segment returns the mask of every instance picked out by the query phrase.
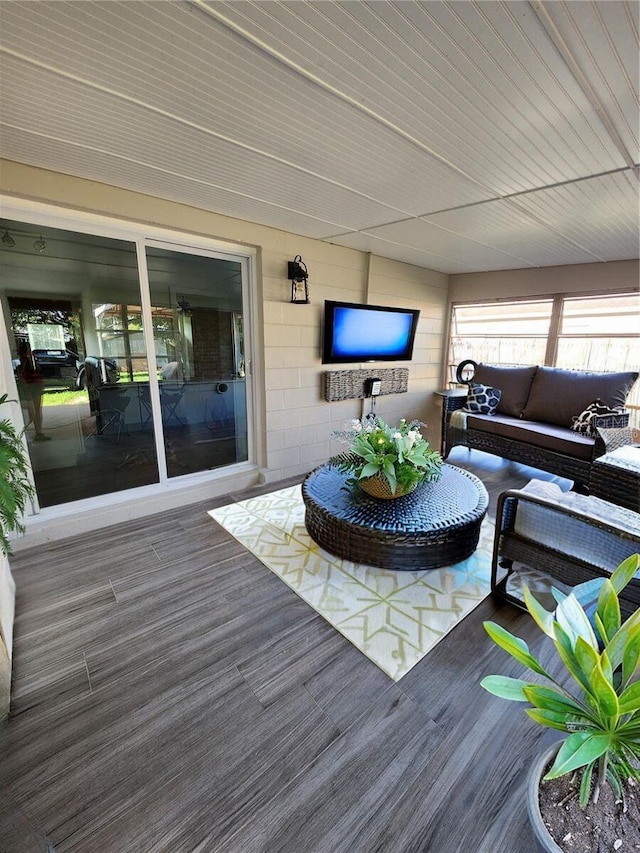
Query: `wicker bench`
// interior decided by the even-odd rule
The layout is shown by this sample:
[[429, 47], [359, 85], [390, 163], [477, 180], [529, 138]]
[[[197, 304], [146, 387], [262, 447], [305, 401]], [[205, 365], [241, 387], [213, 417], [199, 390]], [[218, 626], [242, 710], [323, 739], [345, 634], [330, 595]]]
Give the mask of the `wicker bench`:
[[[593, 422], [594, 437], [572, 430], [573, 419], [598, 398], [607, 406], [621, 409], [638, 376], [636, 372], [604, 373], [565, 370], [547, 367], [510, 367], [485, 365], [467, 361], [458, 366], [459, 381], [467, 381], [499, 389], [502, 395], [494, 413], [463, 413], [467, 403], [465, 396], [451, 398], [448, 408], [445, 446], [448, 452], [455, 444], [477, 449], [569, 479], [586, 491], [590, 480], [593, 461], [607, 451], [604, 443], [596, 428], [618, 429], [628, 426], [629, 413], [625, 411], [595, 418]], [[473, 376], [463, 378], [460, 369], [469, 364], [474, 368]]]

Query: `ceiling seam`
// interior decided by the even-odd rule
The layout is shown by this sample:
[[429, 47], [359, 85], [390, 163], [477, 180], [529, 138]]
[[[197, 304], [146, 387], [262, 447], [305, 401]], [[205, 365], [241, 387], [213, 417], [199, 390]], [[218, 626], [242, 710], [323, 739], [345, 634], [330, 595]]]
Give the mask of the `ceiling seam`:
[[290, 168], [298, 172], [312, 177], [390, 210], [394, 210], [410, 218], [415, 218], [414, 214], [377, 199], [342, 183], [258, 148], [219, 133], [197, 123], [181, 117], [128, 95], [97, 83], [89, 81], [69, 72], [59, 69], [7, 47], [0, 46], [0, 52], [33, 66], [43, 69], [51, 73], [111, 96], [195, 130]]
[[208, 6], [204, 0], [188, 0], [188, 2], [200, 10], [206, 15], [216, 20], [279, 62], [314, 84], [366, 115], [412, 144], [445, 166], [484, 191], [494, 193], [493, 189], [469, 174], [392, 122], [386, 119], [345, 93], [336, 88], [319, 77], [285, 56], [279, 51], [259, 39], [215, 9]]
[[[91, 146], [76, 141], [41, 133], [5, 122], [2, 126], [33, 136], [62, 143], [69, 146], [78, 148], [117, 159], [129, 163], [210, 188], [214, 190], [218, 190], [272, 207], [328, 225], [334, 226], [338, 224], [314, 215], [292, 208], [218, 184], [202, 179], [166, 169], [160, 166], [144, 162], [121, 154]], [[356, 230], [345, 225], [348, 233], [352, 233]], [[407, 217], [411, 219], [416, 217]]]
[[530, 5], [545, 30], [549, 36], [560, 56], [567, 66], [580, 86], [606, 131], [627, 164], [631, 169], [634, 165], [634, 160], [627, 148], [605, 106], [593, 88], [570, 49], [560, 33], [541, 0], [529, 0]]

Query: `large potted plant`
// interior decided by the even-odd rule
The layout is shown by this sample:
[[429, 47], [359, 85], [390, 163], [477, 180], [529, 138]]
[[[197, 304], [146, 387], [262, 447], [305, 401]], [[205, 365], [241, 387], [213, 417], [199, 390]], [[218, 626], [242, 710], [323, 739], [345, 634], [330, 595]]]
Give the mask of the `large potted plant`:
[[580, 604], [577, 594], [559, 595], [556, 611], [547, 611], [525, 587], [525, 606], [539, 627], [553, 642], [564, 668], [564, 678], [556, 679], [530, 652], [527, 643], [493, 622], [484, 623], [488, 634], [500, 648], [548, 683], [536, 683], [500, 675], [491, 675], [480, 681], [483, 688], [502, 698], [530, 704], [525, 713], [539, 724], [564, 733], [563, 739], [545, 756], [540, 759], [530, 777], [529, 813], [538, 839], [546, 850], [564, 853], [637, 849], [640, 839], [640, 608], [622, 622], [618, 595], [638, 570], [640, 555], [634, 555], [623, 562], [609, 578], [602, 580], [594, 612]]
[[374, 417], [370, 419], [353, 419], [348, 429], [335, 432], [334, 436], [349, 446], [348, 452], [337, 457], [333, 461], [344, 471], [353, 475], [352, 480], [370, 495], [384, 499], [397, 497], [410, 493], [421, 483], [439, 480], [443, 462], [441, 455], [431, 448], [420, 432], [421, 422], [401, 420], [397, 426], [389, 426], [382, 419]]
[[[11, 575], [8, 558], [11, 551], [10, 536], [24, 531], [22, 519], [27, 503], [34, 493], [33, 487], [29, 477], [29, 466], [22, 435], [7, 418], [1, 418], [0, 423], [0, 720], [7, 715], [9, 707], [11, 668], [12, 634], [15, 586]], [[0, 396], [0, 407], [9, 402], [7, 393]]]

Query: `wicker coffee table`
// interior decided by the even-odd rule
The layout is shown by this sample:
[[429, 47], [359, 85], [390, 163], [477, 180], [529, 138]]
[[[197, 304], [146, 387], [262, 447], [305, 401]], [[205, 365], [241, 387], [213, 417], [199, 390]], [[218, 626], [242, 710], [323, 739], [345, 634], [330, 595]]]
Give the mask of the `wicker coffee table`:
[[440, 481], [420, 486], [411, 494], [392, 500], [382, 500], [371, 497], [358, 488], [351, 488], [345, 485], [348, 476], [329, 463], [312, 470], [302, 484], [302, 494], [305, 505], [305, 525], [312, 539], [332, 554], [359, 563], [395, 570], [433, 569], [455, 564], [469, 557], [477, 548], [481, 523], [488, 508], [488, 494], [482, 482], [471, 473], [445, 463]]

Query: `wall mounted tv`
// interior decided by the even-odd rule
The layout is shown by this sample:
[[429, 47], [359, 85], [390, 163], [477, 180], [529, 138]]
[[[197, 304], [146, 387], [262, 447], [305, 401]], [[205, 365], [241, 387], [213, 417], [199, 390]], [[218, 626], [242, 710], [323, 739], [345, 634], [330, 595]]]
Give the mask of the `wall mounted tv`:
[[322, 362], [326, 364], [348, 363], [374, 361], [401, 361], [411, 360], [419, 314], [419, 310], [328, 301], [324, 302], [324, 322]]

